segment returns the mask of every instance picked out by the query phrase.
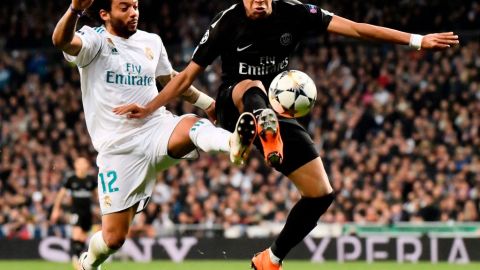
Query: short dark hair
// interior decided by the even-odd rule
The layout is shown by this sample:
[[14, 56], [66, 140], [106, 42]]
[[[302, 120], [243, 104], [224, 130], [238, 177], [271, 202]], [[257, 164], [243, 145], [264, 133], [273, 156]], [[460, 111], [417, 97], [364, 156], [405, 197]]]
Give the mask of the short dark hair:
[[100, 24], [104, 24], [104, 22], [100, 16], [99, 13], [102, 9], [110, 13], [112, 4], [112, 0], [95, 0], [92, 4], [86, 11], [87, 16], [96, 22]]

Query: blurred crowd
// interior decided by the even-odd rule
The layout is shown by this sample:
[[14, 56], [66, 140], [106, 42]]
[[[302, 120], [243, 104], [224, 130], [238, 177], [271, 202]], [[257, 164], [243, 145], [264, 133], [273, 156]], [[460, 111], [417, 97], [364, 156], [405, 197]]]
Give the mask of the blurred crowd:
[[[458, 0], [454, 1], [436, 0], [406, 0], [385, 2], [381, 0], [354, 1], [346, 0], [303, 0], [302, 2], [315, 4], [338, 15], [357, 21], [366, 22], [401, 29], [405, 31], [429, 32], [433, 30], [438, 31], [449, 31], [453, 29], [470, 30], [477, 30], [480, 23], [480, 2], [476, 0]], [[182, 0], [141, 0], [140, 5], [140, 29], [160, 33], [166, 44], [185, 47], [193, 46], [203, 34], [209, 22], [215, 14], [241, 0], [224, 0], [220, 1], [198, 0], [194, 1]], [[47, 47], [51, 47], [50, 36], [57, 21], [68, 7], [70, 1], [13, 0], [3, 0], [0, 9], [0, 32], [4, 34], [0, 38], [0, 45], [10, 49]]]
[[[398, 1], [387, 7], [383, 1], [355, 1], [352, 7], [349, 1], [322, 1], [321, 6], [347, 18], [389, 26], [418, 33], [460, 29], [466, 33], [461, 45], [444, 52], [417, 52], [401, 46], [386, 46], [340, 39], [334, 36], [326, 38], [313, 38], [302, 45], [290, 67], [304, 71], [315, 80], [318, 90], [318, 99], [310, 115], [300, 120], [311, 134], [320, 153], [337, 196], [335, 203], [320, 220], [326, 223], [391, 224], [396, 222], [451, 221], [469, 222], [480, 221], [480, 34], [474, 31], [480, 24], [480, 1], [427, 1]], [[92, 147], [84, 122], [79, 84], [79, 74], [75, 67], [64, 61], [60, 52], [52, 48], [50, 37], [53, 27], [69, 3], [51, 1], [7, 0], [0, 8], [0, 73], [0, 237], [28, 239], [67, 233], [69, 199], [64, 200], [65, 215], [57, 224], [49, 223], [49, 216], [56, 193], [73, 170], [73, 161], [80, 156], [87, 157], [95, 166], [96, 153]], [[240, 225], [283, 224], [292, 205], [299, 199], [299, 194], [285, 176], [265, 166], [261, 156], [255, 151], [244, 168], [232, 166], [225, 155], [202, 154], [197, 161], [185, 161], [159, 174], [153, 196], [147, 208], [135, 218], [132, 234], [153, 236], [172, 229], [177, 224], [223, 230]], [[235, 1], [141, 0], [141, 29], [159, 33], [167, 47], [174, 68], [181, 71], [214, 14]], [[215, 62], [196, 83], [202, 89], [215, 96], [220, 77], [220, 66]], [[178, 100], [168, 105], [169, 109], [178, 114], [189, 112], [204, 114], [189, 104]], [[98, 207], [94, 204], [96, 222], [100, 221]], [[96, 175], [94, 165], [90, 173]]]

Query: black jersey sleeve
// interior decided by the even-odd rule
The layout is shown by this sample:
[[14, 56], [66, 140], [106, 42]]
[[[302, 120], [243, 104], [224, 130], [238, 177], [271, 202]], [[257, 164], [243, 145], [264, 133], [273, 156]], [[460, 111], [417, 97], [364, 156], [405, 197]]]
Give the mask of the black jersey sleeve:
[[63, 186], [65, 188], [69, 190], [73, 189], [72, 188], [72, 184], [73, 178], [74, 177], [70, 176], [66, 178], [65, 179]]
[[87, 186], [90, 191], [94, 191], [97, 187], [97, 179], [93, 176], [89, 175], [88, 177], [87, 175], [87, 178], [90, 183], [88, 186]]
[[309, 4], [302, 4], [298, 6], [300, 14], [300, 18], [302, 18], [303, 25], [309, 32], [313, 32], [322, 33], [326, 32], [328, 26], [331, 21], [334, 14], [319, 7], [315, 5]]
[[206, 31], [195, 50], [192, 57], [192, 61], [203, 67], [206, 67], [212, 63], [221, 53], [222, 47], [228, 39], [228, 29], [226, 20], [225, 15], [237, 5], [233, 5], [232, 7], [217, 14]]

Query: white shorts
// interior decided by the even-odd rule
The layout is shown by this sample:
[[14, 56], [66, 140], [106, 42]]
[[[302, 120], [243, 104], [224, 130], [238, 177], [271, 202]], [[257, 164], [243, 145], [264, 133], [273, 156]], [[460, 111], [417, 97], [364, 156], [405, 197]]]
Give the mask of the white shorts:
[[[100, 208], [103, 215], [121, 211], [129, 208], [138, 203], [137, 212], [143, 210], [152, 194], [156, 179], [156, 174], [165, 169], [178, 163], [181, 159], [176, 159], [168, 156], [167, 150], [169, 139], [174, 129], [181, 119], [188, 115], [176, 116], [168, 113], [148, 122], [148, 126], [128, 138], [118, 140], [106, 150], [100, 152], [97, 157], [97, 165], [99, 169], [98, 182], [98, 191]], [[190, 159], [199, 157], [196, 150], [183, 157], [182, 159]]]

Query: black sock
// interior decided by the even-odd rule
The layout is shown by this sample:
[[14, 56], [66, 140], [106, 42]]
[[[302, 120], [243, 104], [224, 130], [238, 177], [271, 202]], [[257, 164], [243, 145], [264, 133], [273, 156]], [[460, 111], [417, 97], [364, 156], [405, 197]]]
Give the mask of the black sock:
[[314, 198], [309, 198], [303, 197], [297, 202], [288, 215], [286, 223], [279, 235], [271, 247], [272, 253], [279, 258], [283, 260], [291, 249], [297, 245], [301, 241], [314, 229], [320, 216], [327, 210], [333, 201], [335, 196], [333, 192], [322, 197]]
[[267, 96], [263, 90], [257, 87], [252, 87], [245, 92], [242, 98], [243, 103], [244, 107], [244, 112], [252, 112], [256, 117], [261, 110], [269, 107], [268, 104], [268, 100]]
[[71, 239], [70, 242], [70, 253], [71, 257], [76, 256], [78, 258], [85, 248], [85, 244], [84, 242]]

